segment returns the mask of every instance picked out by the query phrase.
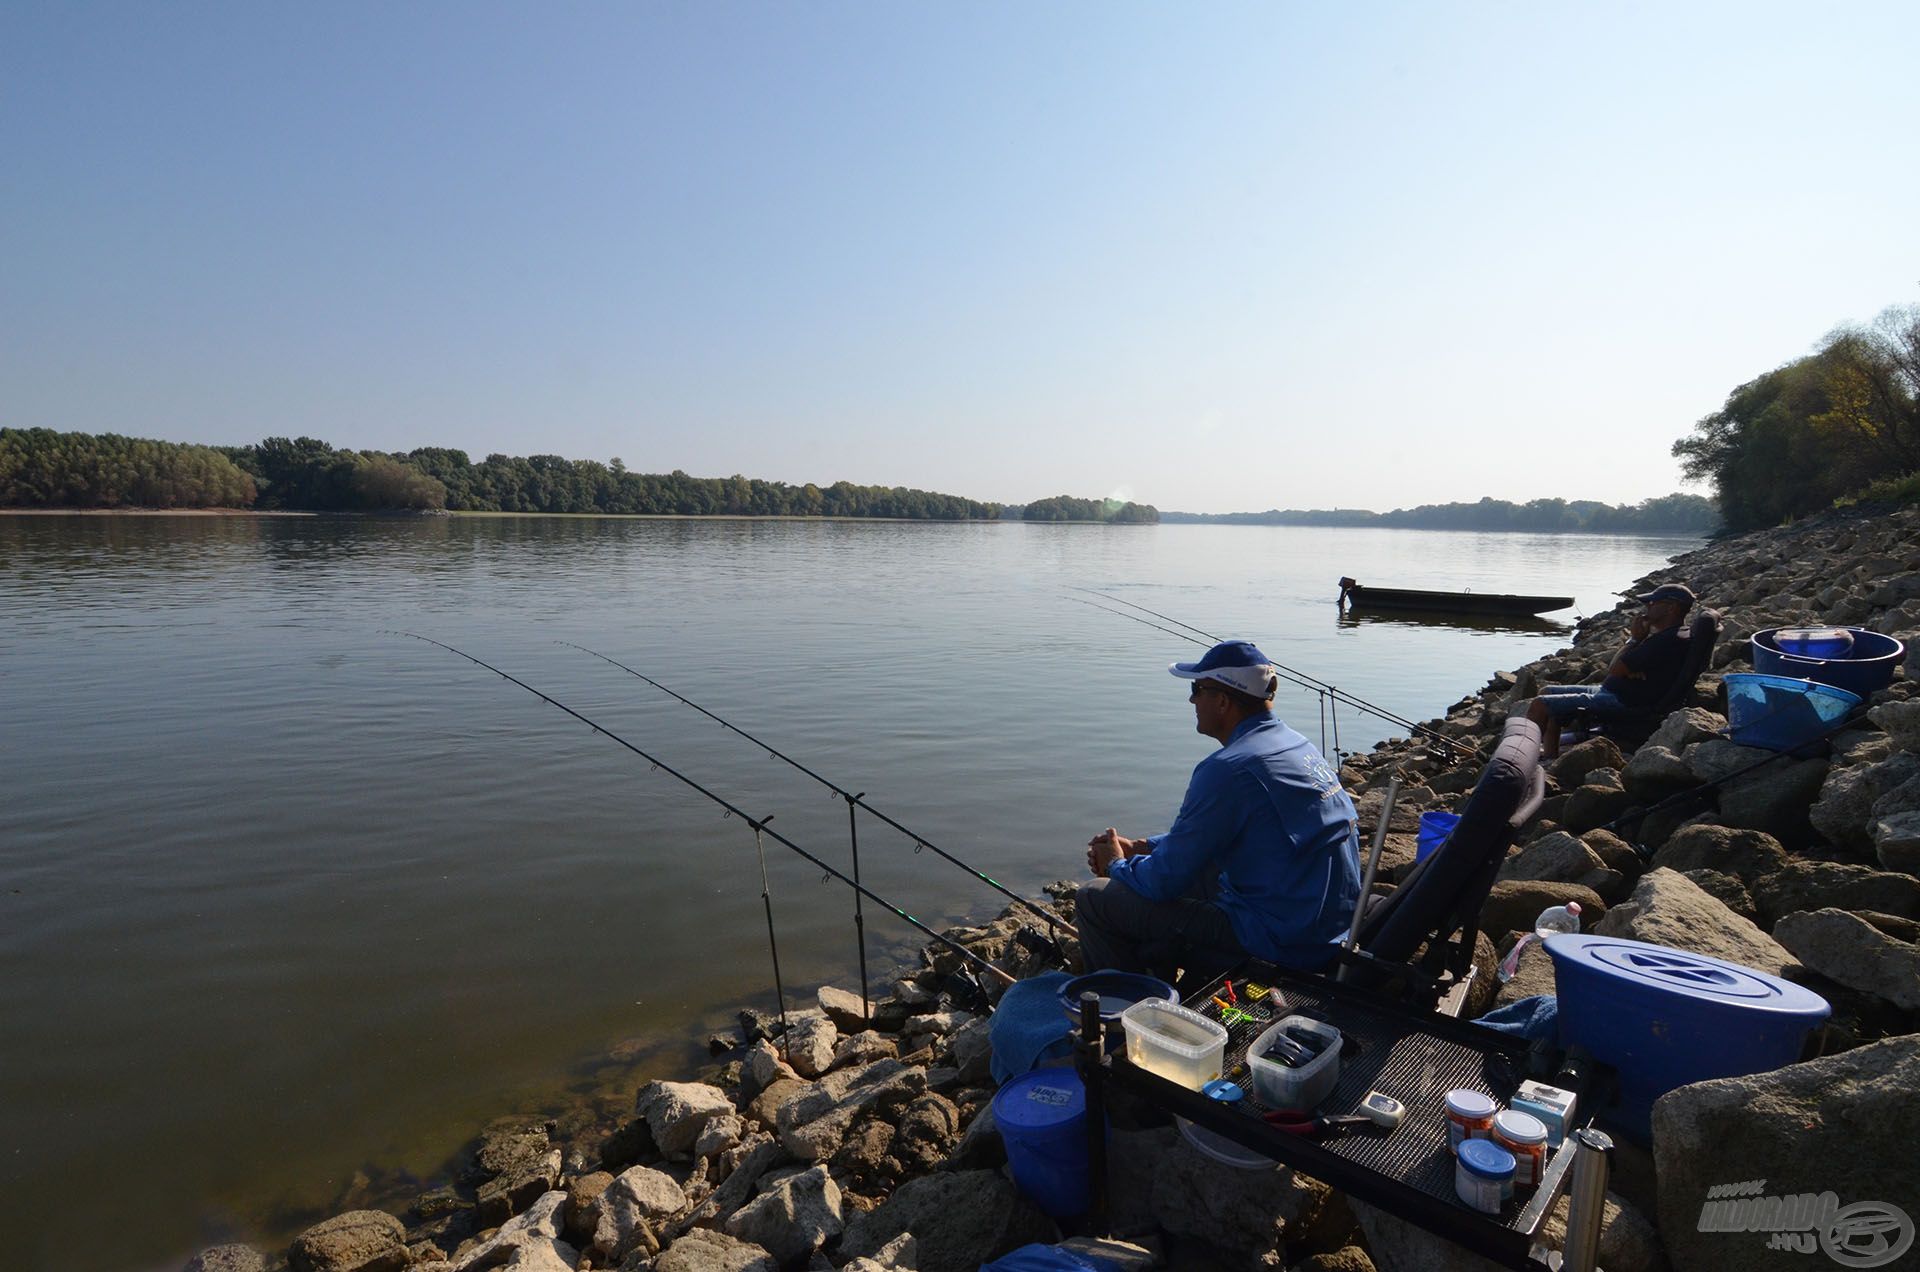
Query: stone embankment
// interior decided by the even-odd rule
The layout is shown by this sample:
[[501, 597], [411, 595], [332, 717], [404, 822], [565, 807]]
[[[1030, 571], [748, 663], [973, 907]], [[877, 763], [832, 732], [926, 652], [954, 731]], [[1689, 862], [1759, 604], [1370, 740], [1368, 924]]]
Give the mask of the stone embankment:
[[[1645, 581], [1682, 581], [1725, 616], [1721, 640], [1690, 701], [1631, 755], [1604, 738], [1568, 748], [1550, 768], [1549, 798], [1503, 866], [1483, 915], [1479, 965], [1489, 968], [1545, 906], [1577, 898], [1590, 929], [1722, 957], [1814, 988], [1835, 1008], [1818, 1056], [1779, 1071], [1682, 1087], [1656, 1104], [1652, 1150], [1619, 1149], [1600, 1261], [1612, 1272], [1803, 1267], [1818, 1249], [1853, 1267], [1895, 1266], [1901, 1256], [1872, 1263], [1872, 1242], [1911, 1239], [1920, 1209], [1920, 817], [1920, 704], [1909, 669], [1818, 757], [1768, 759], [1725, 739], [1723, 673], [1749, 669], [1747, 637], [1764, 628], [1798, 624], [1863, 626], [1908, 640], [1920, 629], [1920, 510], [1846, 513], [1706, 546]], [[537, 1272], [824, 1269], [959, 1272], [1058, 1229], [1012, 1189], [992, 1121], [988, 1018], [959, 1008], [958, 956], [936, 948], [863, 1021], [857, 996], [826, 987], [774, 1045], [778, 1022], [749, 1013], [706, 1081], [647, 1084], [627, 1119], [588, 1126], [512, 1117], [488, 1127], [451, 1185], [420, 1195], [403, 1214], [351, 1210], [302, 1233], [282, 1255], [226, 1245], [196, 1255], [189, 1272], [474, 1272], [495, 1268]], [[1293, 1170], [1236, 1171], [1197, 1154], [1168, 1126], [1115, 1129], [1112, 1208], [1130, 1265], [1354, 1272], [1490, 1267], [1388, 1214], [1352, 1202]], [[1383, 858], [1383, 887], [1412, 868], [1419, 812], [1461, 804], [1504, 721], [1540, 684], [1596, 681], [1621, 642], [1630, 605], [1582, 622], [1571, 648], [1494, 679], [1432, 723], [1467, 754], [1402, 740], [1346, 760], [1343, 773], [1370, 833], [1392, 774], [1402, 779]], [[952, 935], [1020, 976], [1043, 968], [1014, 913]], [[1554, 989], [1551, 960], [1529, 945], [1511, 982], [1478, 981], [1470, 1012]], [[1057, 885], [1051, 904], [1070, 917], [1072, 885]]]

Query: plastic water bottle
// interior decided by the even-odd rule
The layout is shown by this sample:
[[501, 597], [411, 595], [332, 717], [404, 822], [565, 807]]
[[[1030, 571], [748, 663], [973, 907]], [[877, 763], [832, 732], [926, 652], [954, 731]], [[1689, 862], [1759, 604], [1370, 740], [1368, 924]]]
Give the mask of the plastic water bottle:
[[1520, 959], [1528, 942], [1537, 938], [1542, 941], [1557, 933], [1577, 934], [1580, 929], [1581, 908], [1578, 902], [1569, 902], [1563, 905], [1547, 907], [1537, 916], [1533, 933], [1521, 937], [1498, 967], [1498, 980], [1502, 983], [1509, 981], [1517, 972]]

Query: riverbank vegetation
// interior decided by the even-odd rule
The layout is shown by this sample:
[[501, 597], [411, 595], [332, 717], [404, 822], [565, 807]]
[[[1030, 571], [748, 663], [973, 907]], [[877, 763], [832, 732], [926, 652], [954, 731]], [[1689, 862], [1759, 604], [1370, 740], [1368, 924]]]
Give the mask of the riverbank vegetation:
[[1610, 505], [1599, 502], [1550, 498], [1518, 504], [1486, 497], [1474, 503], [1431, 504], [1381, 513], [1361, 509], [1271, 510], [1266, 512], [1222, 514], [1160, 513], [1160, 520], [1170, 523], [1205, 523], [1439, 529], [1493, 531], [1708, 534], [1719, 526], [1719, 515], [1712, 501], [1701, 496], [1677, 493], [1627, 505]]
[[1692, 434], [1673, 443], [1687, 477], [1712, 482], [1728, 530], [1768, 527], [1827, 508], [1843, 498], [1914, 500], [1920, 485], [1911, 479], [1920, 469], [1920, 305], [1889, 307], [1872, 324], [1843, 327], [1829, 334], [1815, 353], [1789, 362], [1733, 389], [1722, 408], [1698, 421]]

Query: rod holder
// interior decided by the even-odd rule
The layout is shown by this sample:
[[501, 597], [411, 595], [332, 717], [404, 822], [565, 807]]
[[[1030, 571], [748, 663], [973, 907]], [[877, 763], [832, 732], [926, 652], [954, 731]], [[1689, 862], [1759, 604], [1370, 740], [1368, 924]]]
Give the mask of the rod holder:
[[1596, 1272], [1613, 1141], [1604, 1133], [1591, 1127], [1573, 1133], [1576, 1148], [1570, 1188], [1566, 1243], [1561, 1264], [1562, 1272]]

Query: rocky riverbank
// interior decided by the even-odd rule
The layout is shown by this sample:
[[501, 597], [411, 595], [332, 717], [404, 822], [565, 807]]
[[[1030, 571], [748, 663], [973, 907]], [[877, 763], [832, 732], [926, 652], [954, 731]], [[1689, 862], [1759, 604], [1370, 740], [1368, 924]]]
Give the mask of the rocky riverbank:
[[[1820, 1056], [1772, 1073], [1687, 1086], [1658, 1101], [1652, 1151], [1619, 1151], [1601, 1262], [1611, 1270], [1799, 1267], [1819, 1248], [1864, 1268], [1872, 1232], [1911, 1239], [1920, 1210], [1920, 1091], [1920, 706], [1910, 668], [1820, 757], [1777, 761], [1714, 785], [1768, 755], [1726, 741], [1722, 674], [1747, 668], [1747, 638], [1760, 628], [1845, 623], [1912, 639], [1920, 627], [1920, 511], [1853, 511], [1705, 546], [1642, 583], [1682, 581], [1725, 616], [1711, 671], [1648, 743], [1629, 755], [1605, 739], [1570, 748], [1551, 766], [1549, 798], [1504, 865], [1483, 914], [1480, 965], [1488, 968], [1544, 906], [1578, 898], [1590, 929], [1731, 959], [1816, 989], [1835, 1007]], [[774, 1045], [777, 1022], [748, 1012], [700, 1081], [648, 1083], [619, 1119], [504, 1118], [484, 1130], [451, 1183], [419, 1195], [401, 1213], [353, 1209], [303, 1232], [284, 1253], [223, 1245], [197, 1255], [188, 1272], [425, 1272], [847, 1268], [961, 1272], [1026, 1241], [1056, 1239], [1057, 1229], [1012, 1189], [990, 1113], [988, 1018], [964, 1010], [957, 954], [934, 948], [862, 1021], [858, 997], [827, 986]], [[1113, 1208], [1133, 1266], [1289, 1268], [1320, 1272], [1490, 1267], [1387, 1214], [1353, 1203], [1293, 1170], [1239, 1171], [1198, 1155], [1168, 1126], [1117, 1128]], [[1461, 803], [1507, 716], [1541, 684], [1595, 680], [1623, 639], [1628, 606], [1583, 622], [1570, 649], [1494, 678], [1432, 723], [1468, 755], [1410, 742], [1386, 743], [1342, 768], [1370, 833], [1391, 774], [1402, 778], [1381, 870], [1385, 887], [1412, 868], [1419, 812]], [[1019, 976], [1043, 968], [1013, 914], [949, 934]], [[1555, 987], [1550, 959], [1529, 946], [1511, 983], [1479, 980], [1469, 1013]], [[1796, 1225], [1791, 1198], [1805, 1193], [1822, 1221]], [[1071, 916], [1071, 883], [1049, 890], [1057, 914]]]

